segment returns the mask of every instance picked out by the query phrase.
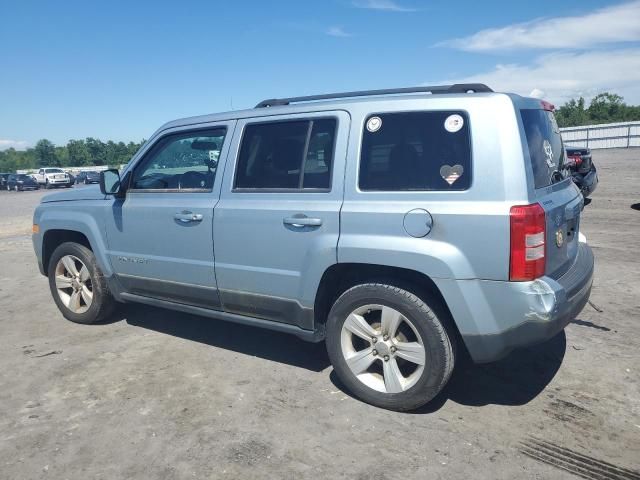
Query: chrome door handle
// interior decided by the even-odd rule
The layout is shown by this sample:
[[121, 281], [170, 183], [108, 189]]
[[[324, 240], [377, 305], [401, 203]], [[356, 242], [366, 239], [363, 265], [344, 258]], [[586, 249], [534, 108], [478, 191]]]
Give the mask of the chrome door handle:
[[283, 223], [294, 227], [299, 228], [307, 226], [312, 226], [314, 227], [322, 225], [322, 219], [318, 218], [312, 218], [299, 214], [300, 215], [295, 215], [291, 217], [287, 217], [283, 219]]
[[183, 223], [198, 222], [202, 221], [204, 215], [199, 214], [188, 211], [181, 211], [183, 212], [176, 213], [173, 217]]

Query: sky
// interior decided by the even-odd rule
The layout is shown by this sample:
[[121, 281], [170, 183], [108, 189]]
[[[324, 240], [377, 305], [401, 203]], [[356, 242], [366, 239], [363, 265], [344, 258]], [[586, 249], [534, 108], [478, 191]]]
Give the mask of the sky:
[[106, 141], [139, 141], [150, 136], [165, 121], [188, 116], [252, 107], [265, 98], [355, 90], [469, 82], [485, 83], [495, 90], [528, 95], [535, 89], [557, 105], [581, 95], [589, 99], [603, 90], [621, 94], [629, 104], [640, 104], [640, 0], [617, 2], [589, 0], [484, 1], [470, 0], [324, 0], [218, 1], [214, 0], [150, 1], [64, 1], [0, 0], [0, 148], [25, 149], [44, 137], [58, 144], [90, 136]]

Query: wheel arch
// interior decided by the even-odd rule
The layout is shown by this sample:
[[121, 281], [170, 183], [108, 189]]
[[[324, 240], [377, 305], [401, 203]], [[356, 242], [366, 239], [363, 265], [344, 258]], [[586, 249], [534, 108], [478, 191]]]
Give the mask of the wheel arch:
[[460, 333], [445, 298], [431, 277], [421, 272], [400, 267], [374, 264], [356, 263], [336, 263], [326, 269], [319, 283], [314, 304], [314, 321], [316, 328], [323, 330], [331, 307], [337, 298], [346, 290], [358, 284], [374, 282], [392, 284], [410, 291], [418, 296], [427, 297], [436, 300], [435, 305], [430, 305], [441, 318], [448, 319], [456, 337], [460, 338]]
[[49, 229], [43, 233], [42, 248], [42, 258], [45, 275], [47, 275], [49, 262], [53, 253], [57, 247], [64, 243], [69, 242], [77, 243], [82, 245], [93, 251], [94, 250], [89, 240], [85, 234], [78, 231], [63, 229]]
[[94, 215], [80, 211], [66, 212], [62, 210], [48, 209], [41, 211], [37, 209], [34, 218], [34, 222], [40, 225], [41, 233], [33, 238], [36, 251], [41, 259], [43, 274], [47, 275], [48, 263], [55, 248], [66, 241], [73, 241], [84, 245], [94, 253], [98, 265], [105, 276], [110, 277], [112, 273], [112, 269], [106, 255], [107, 247], [100, 227]]

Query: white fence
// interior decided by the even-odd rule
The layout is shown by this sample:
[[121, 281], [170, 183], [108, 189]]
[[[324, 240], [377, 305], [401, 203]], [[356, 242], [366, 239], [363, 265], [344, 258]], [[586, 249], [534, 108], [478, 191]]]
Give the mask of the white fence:
[[640, 147], [640, 121], [634, 122], [627, 122], [560, 128], [564, 143], [568, 146], [584, 147], [592, 149], [619, 148]]

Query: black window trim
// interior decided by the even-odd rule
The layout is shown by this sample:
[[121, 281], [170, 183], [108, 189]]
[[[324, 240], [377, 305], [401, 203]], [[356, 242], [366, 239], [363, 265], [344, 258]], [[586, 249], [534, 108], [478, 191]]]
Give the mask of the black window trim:
[[211, 189], [201, 188], [190, 188], [180, 189], [176, 188], [158, 189], [136, 189], [131, 187], [133, 183], [133, 179], [137, 170], [144, 164], [148, 157], [156, 153], [159, 145], [170, 137], [187, 135], [199, 132], [220, 130], [224, 130], [224, 139], [220, 149], [220, 156], [218, 160], [218, 165], [220, 165], [220, 160], [222, 156], [222, 152], [227, 141], [227, 137], [229, 129], [227, 124], [216, 126], [216, 125], [183, 130], [166, 133], [158, 137], [148, 148], [144, 154], [131, 169], [127, 171], [128, 178], [127, 193], [212, 193], [215, 186], [215, 179], [218, 175], [217, 169]]
[[[235, 161], [231, 193], [329, 193], [332, 191], [336, 148], [338, 135], [340, 127], [340, 120], [338, 116], [334, 115], [321, 115], [323, 116], [303, 117], [291, 117], [284, 119], [279, 119], [268, 121], [252, 121], [244, 124], [241, 137], [235, 157]], [[237, 179], [240, 155], [248, 126], [273, 124], [278, 123], [305, 122], [309, 123], [307, 132], [301, 164], [301, 171], [298, 188], [239, 188], [235, 186]], [[314, 122], [320, 120], [335, 120], [335, 129], [332, 148], [332, 161], [329, 167], [329, 188], [303, 188], [304, 176], [304, 167], [305, 167], [309, 144], [313, 128]]]
[[[389, 194], [400, 194], [405, 195], [414, 193], [455, 194], [462, 194], [469, 191], [473, 188], [475, 180], [475, 167], [473, 145], [473, 133], [471, 127], [470, 115], [467, 109], [460, 108], [458, 109], [425, 109], [369, 112], [364, 115], [360, 131], [360, 137], [358, 147], [358, 152], [356, 174], [355, 180], [356, 184], [355, 192], [359, 194], [378, 194], [382, 193]], [[363, 148], [364, 132], [368, 119], [374, 116], [394, 114], [428, 113], [431, 112], [463, 112], [469, 127], [469, 133], [468, 137], [471, 172], [471, 179], [468, 187], [464, 189], [451, 190], [437, 189], [432, 190], [422, 189], [400, 190], [373, 190], [369, 189], [363, 190], [360, 186], [360, 176]]]

